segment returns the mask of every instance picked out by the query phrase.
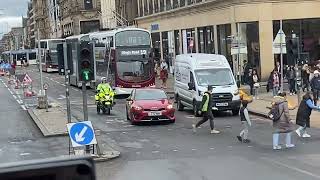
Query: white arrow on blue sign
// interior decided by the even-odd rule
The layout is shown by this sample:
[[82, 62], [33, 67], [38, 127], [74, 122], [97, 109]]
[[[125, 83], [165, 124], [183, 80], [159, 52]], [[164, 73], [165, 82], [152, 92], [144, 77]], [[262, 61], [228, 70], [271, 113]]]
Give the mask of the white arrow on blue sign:
[[69, 136], [71, 140], [73, 148], [74, 147], [76, 147], [88, 145], [97, 144], [93, 127], [91, 121], [82, 121], [84, 122], [72, 123], [67, 124], [68, 132], [69, 132]]

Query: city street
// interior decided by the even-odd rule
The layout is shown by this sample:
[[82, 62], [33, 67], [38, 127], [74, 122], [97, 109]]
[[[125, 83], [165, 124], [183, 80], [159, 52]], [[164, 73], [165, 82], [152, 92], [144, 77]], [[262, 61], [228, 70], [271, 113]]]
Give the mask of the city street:
[[[117, 103], [110, 116], [104, 115], [97, 115], [93, 99], [94, 92], [89, 91], [89, 118], [95, 128], [101, 130], [98, 140], [102, 147], [108, 145], [121, 152], [120, 157], [106, 162], [97, 163], [97, 176], [99, 180], [112, 179], [118, 180], [129, 179], [193, 179], [283, 179], [320, 179], [320, 174], [317, 170], [320, 166], [320, 157], [319, 150], [320, 132], [316, 129], [311, 129], [312, 138], [308, 140], [298, 140], [294, 134], [294, 141], [297, 147], [292, 149], [285, 149], [281, 151], [273, 151], [270, 121], [260, 117], [252, 116], [253, 126], [250, 130], [250, 138], [252, 142], [248, 144], [239, 143], [236, 138], [240, 130], [240, 122], [239, 117], [231, 116], [231, 113], [219, 113], [215, 120], [215, 126], [223, 132], [218, 135], [209, 134], [209, 124], [207, 123], [194, 134], [190, 126], [200, 119], [193, 116], [191, 111], [176, 112], [176, 124], [160, 123], [150, 123], [137, 126], [132, 126], [126, 119], [124, 111], [125, 100], [117, 100]], [[18, 161], [26, 159], [34, 159], [55, 156], [67, 155], [68, 149], [68, 140], [66, 136], [60, 137], [43, 137], [24, 109], [15, 98], [15, 90], [10, 88], [2, 76], [0, 86], [1, 100], [0, 104], [1, 122], [1, 142], [0, 158], [2, 162], [9, 161]], [[64, 77], [53, 73], [43, 73], [45, 82], [50, 86], [48, 93], [50, 101], [65, 106], [65, 96]], [[72, 113], [80, 116], [82, 109], [82, 97], [80, 89], [72, 87], [70, 92], [72, 105]], [[39, 87], [39, 72], [34, 68], [28, 68], [27, 72], [34, 82], [34, 88]]]

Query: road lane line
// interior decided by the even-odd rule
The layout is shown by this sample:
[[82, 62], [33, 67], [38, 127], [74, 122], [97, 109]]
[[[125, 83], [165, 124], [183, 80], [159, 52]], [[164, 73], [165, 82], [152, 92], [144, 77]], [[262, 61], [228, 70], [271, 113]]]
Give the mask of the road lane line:
[[27, 110], [25, 106], [26, 105], [21, 105], [21, 106], [23, 110]]
[[13, 94], [14, 99], [16, 99], [18, 98], [14, 95]]
[[289, 165], [286, 164], [275, 160], [269, 159], [271, 158], [262, 157], [260, 158], [270, 162], [271, 163], [282, 166], [291, 170], [296, 171], [303, 174], [308, 175], [315, 178], [320, 179], [320, 175], [315, 174], [313, 173], [299, 168]]
[[3, 83], [6, 88], [8, 88], [8, 86], [4, 83]]

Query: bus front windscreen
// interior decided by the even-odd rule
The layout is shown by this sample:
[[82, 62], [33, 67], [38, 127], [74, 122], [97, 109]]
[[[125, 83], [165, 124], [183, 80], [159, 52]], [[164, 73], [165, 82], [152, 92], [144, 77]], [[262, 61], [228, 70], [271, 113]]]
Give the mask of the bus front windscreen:
[[147, 60], [142, 61], [134, 60], [136, 61], [131, 61], [125, 60], [127, 61], [118, 61], [117, 64], [117, 73], [119, 78], [124, 81], [129, 82], [139, 82], [147, 80], [152, 76], [152, 65], [150, 61], [145, 61]]
[[137, 46], [150, 46], [150, 35], [149, 33], [145, 31], [133, 30], [130, 30], [126, 31], [119, 32], [115, 35], [115, 39], [116, 47], [120, 47]]

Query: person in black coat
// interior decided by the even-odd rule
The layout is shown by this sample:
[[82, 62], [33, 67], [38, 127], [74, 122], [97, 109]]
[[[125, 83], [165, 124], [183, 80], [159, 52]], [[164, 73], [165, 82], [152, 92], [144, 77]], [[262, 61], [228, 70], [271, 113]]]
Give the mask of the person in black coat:
[[310, 116], [313, 109], [316, 110], [320, 110], [320, 107], [314, 105], [313, 96], [314, 95], [310, 92], [307, 92], [303, 97], [303, 98], [298, 109], [296, 119], [296, 124], [300, 126], [296, 131], [297, 135], [300, 137], [311, 137], [308, 133], [307, 135], [306, 129], [307, 127], [310, 128]]
[[311, 88], [313, 93], [314, 99], [314, 104], [317, 105], [317, 101], [319, 100], [320, 92], [320, 75], [319, 77], [320, 72], [317, 70], [315, 70], [314, 73], [314, 77], [312, 79], [310, 85], [311, 83]]

